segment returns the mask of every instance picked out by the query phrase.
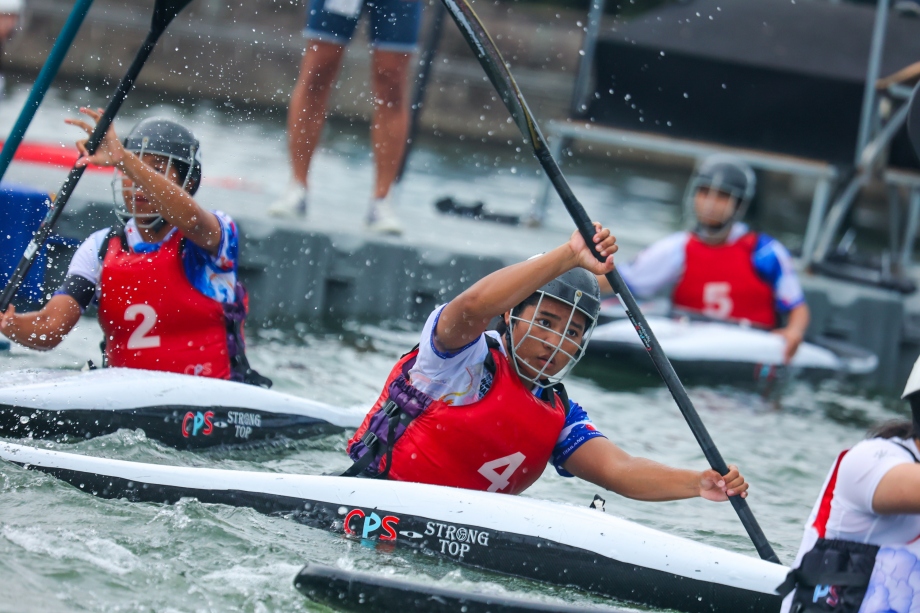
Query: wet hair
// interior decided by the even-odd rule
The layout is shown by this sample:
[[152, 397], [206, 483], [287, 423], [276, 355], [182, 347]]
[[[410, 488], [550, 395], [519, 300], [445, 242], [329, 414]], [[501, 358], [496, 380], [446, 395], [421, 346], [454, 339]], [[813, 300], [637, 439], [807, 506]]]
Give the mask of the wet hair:
[[869, 438], [881, 438], [888, 439], [896, 437], [903, 439], [920, 438], [920, 391], [907, 396], [912, 412], [912, 420], [900, 419], [890, 420], [879, 425], [869, 431]]
[[913, 422], [905, 419], [897, 419], [887, 421], [871, 429], [868, 434], [868, 438], [878, 438], [889, 439], [894, 438], [909, 439], [914, 438], [915, 427]]

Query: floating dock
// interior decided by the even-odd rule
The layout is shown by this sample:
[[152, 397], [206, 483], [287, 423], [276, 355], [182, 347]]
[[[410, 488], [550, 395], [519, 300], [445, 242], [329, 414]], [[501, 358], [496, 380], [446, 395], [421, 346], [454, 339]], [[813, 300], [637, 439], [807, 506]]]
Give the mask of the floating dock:
[[[265, 325], [288, 325], [300, 321], [317, 322], [324, 319], [399, 320], [421, 324], [436, 305], [448, 301], [487, 273], [563, 243], [570, 234], [560, 228], [527, 229], [439, 215], [432, 210], [425, 219], [405, 220], [406, 233], [400, 238], [373, 235], [363, 229], [360, 207], [345, 206], [331, 198], [310, 203], [314, 207], [306, 220], [274, 220], [231, 205], [222, 208], [236, 220], [240, 229], [240, 274], [250, 293], [252, 321]], [[920, 349], [920, 297], [803, 273], [802, 281], [812, 313], [810, 333], [838, 338], [875, 352], [880, 358], [879, 370], [866, 381], [870, 387], [886, 393], [898, 394]], [[58, 228], [62, 236], [80, 239], [112, 222], [110, 203], [75, 202], [66, 209]], [[644, 246], [621, 239], [618, 258], [631, 258]], [[66, 247], [57, 261], [69, 262]]]

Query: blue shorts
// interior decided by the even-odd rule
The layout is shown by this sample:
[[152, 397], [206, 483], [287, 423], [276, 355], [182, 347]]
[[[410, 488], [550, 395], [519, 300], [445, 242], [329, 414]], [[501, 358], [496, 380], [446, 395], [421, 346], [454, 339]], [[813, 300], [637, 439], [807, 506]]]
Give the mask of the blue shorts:
[[409, 53], [415, 51], [418, 43], [421, 20], [422, 4], [420, 0], [310, 0], [307, 11], [307, 16], [304, 34], [305, 38], [344, 45], [351, 40], [361, 14], [366, 7], [369, 12], [370, 27], [369, 34], [371, 46], [379, 50]]

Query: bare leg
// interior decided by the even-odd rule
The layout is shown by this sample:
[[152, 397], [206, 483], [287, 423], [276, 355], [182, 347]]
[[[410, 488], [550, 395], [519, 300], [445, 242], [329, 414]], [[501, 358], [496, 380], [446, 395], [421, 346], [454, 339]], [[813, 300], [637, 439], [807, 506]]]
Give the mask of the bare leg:
[[288, 144], [294, 181], [306, 185], [309, 168], [312, 157], [321, 136], [326, 116], [326, 108], [331, 90], [340, 68], [344, 49], [342, 45], [322, 41], [310, 40], [304, 55], [299, 76], [291, 97], [288, 115]]
[[386, 197], [395, 178], [406, 145], [409, 117], [409, 107], [410, 101], [408, 76], [411, 54], [391, 51], [375, 50], [373, 55], [372, 78], [375, 98], [374, 113], [371, 128], [371, 141], [374, 152], [376, 168], [375, 199], [381, 199]]

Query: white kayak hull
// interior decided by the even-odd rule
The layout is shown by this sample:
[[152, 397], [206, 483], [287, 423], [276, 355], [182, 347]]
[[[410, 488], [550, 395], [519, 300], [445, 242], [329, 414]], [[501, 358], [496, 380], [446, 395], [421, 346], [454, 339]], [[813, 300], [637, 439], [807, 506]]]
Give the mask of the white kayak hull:
[[648, 606], [694, 612], [779, 611], [780, 600], [774, 591], [789, 571], [785, 567], [668, 534], [592, 509], [520, 497], [419, 484], [340, 477], [292, 475], [156, 465], [71, 454], [0, 442], [0, 458], [28, 468], [47, 472], [99, 497], [171, 504], [186, 496], [205, 502], [250, 507], [267, 514], [276, 514], [387, 550], [404, 548], [467, 565], [556, 584], [573, 586]]
[[366, 411], [360, 408], [345, 409], [241, 383], [170, 373], [118, 368], [106, 368], [86, 372], [41, 370], [13, 371], [5, 373], [0, 391], [0, 436], [64, 440], [104, 435], [122, 428], [143, 430], [148, 437], [182, 449], [253, 443], [282, 437], [296, 439], [358, 426]]
[[[743, 377], [750, 378], [784, 367], [783, 354], [786, 343], [781, 336], [764, 330], [729, 323], [660, 317], [647, 317], [649, 325], [668, 357], [679, 371], [692, 367], [703, 372], [707, 370], [726, 376], [736, 373]], [[878, 358], [872, 353], [829, 342], [821, 345], [805, 342], [801, 344], [789, 367], [794, 370], [818, 374], [867, 375], [878, 367]], [[644, 346], [631, 322], [624, 318], [597, 326], [587, 349], [588, 354], [609, 358], [641, 358], [651, 366]]]

